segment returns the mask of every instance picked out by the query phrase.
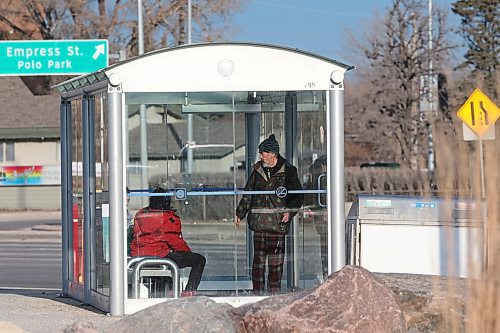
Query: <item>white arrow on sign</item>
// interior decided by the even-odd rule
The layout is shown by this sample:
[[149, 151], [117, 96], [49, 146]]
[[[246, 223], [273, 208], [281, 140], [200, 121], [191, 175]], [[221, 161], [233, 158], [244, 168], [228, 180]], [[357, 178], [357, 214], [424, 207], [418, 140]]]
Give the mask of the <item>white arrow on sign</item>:
[[99, 56], [100, 55], [105, 53], [105, 46], [104, 44], [100, 44], [100, 45], [95, 46], [95, 50], [96, 50], [93, 55], [93, 59], [96, 60]]

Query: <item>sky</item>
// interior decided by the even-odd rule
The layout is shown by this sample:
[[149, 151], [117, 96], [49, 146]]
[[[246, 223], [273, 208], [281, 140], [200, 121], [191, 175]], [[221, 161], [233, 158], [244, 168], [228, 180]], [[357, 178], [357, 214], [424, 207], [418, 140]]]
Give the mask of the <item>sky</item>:
[[[364, 22], [372, 22], [376, 12], [379, 17], [383, 16], [385, 9], [391, 5], [392, 0], [249, 0], [247, 4], [242, 11], [233, 17], [232, 21], [239, 31], [232, 35], [231, 41], [267, 43], [296, 48], [325, 56], [342, 62], [351, 65], [346, 47], [349, 40], [346, 30], [350, 31], [357, 38], [363, 34]], [[433, 7], [441, 6], [449, 9], [451, 22], [456, 19], [450, 8], [453, 0], [432, 0]], [[421, 0], [427, 5], [429, 0]]]

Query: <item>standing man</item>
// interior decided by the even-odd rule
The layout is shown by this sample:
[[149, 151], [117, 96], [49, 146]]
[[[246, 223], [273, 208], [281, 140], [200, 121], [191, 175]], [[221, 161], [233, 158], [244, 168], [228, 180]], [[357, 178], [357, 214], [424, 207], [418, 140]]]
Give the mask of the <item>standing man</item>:
[[[265, 293], [265, 271], [266, 259], [268, 263], [268, 285], [270, 293], [276, 293], [280, 291], [285, 251], [285, 236], [289, 231], [292, 220], [303, 203], [303, 194], [288, 194], [282, 198], [274, 194], [265, 194], [243, 195], [236, 210], [235, 224], [237, 228], [240, 224], [242, 219], [247, 218], [249, 228], [254, 231], [254, 253], [252, 271], [253, 291], [257, 294]], [[295, 167], [287, 162], [279, 153], [279, 145], [273, 133], [258, 145], [260, 160], [253, 166], [253, 170], [245, 186], [245, 191], [275, 191], [282, 186], [288, 191], [293, 190], [303, 190]]]

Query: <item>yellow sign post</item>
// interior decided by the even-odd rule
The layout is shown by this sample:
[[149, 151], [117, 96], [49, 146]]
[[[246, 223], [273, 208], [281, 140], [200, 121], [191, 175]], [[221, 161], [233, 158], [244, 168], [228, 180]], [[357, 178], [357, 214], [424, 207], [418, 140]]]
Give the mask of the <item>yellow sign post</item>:
[[[458, 117], [475, 133], [479, 136], [479, 140], [481, 191], [481, 198], [484, 202], [486, 194], [485, 192], [483, 146], [482, 141], [485, 134], [500, 116], [500, 109], [480, 90], [476, 88], [457, 113]], [[488, 247], [489, 240], [487, 217], [481, 208], [481, 220], [484, 221], [484, 259], [484, 267], [487, 267], [489, 254]]]
[[473, 131], [480, 137], [482, 137], [500, 116], [500, 110], [480, 89], [476, 89], [470, 96], [457, 113], [458, 117]]

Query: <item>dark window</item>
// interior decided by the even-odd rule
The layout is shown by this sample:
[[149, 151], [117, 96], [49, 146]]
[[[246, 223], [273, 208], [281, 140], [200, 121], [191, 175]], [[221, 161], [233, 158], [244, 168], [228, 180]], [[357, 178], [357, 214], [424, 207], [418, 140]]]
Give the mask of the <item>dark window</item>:
[[14, 142], [6, 142], [5, 161], [15, 161], [15, 149]]

